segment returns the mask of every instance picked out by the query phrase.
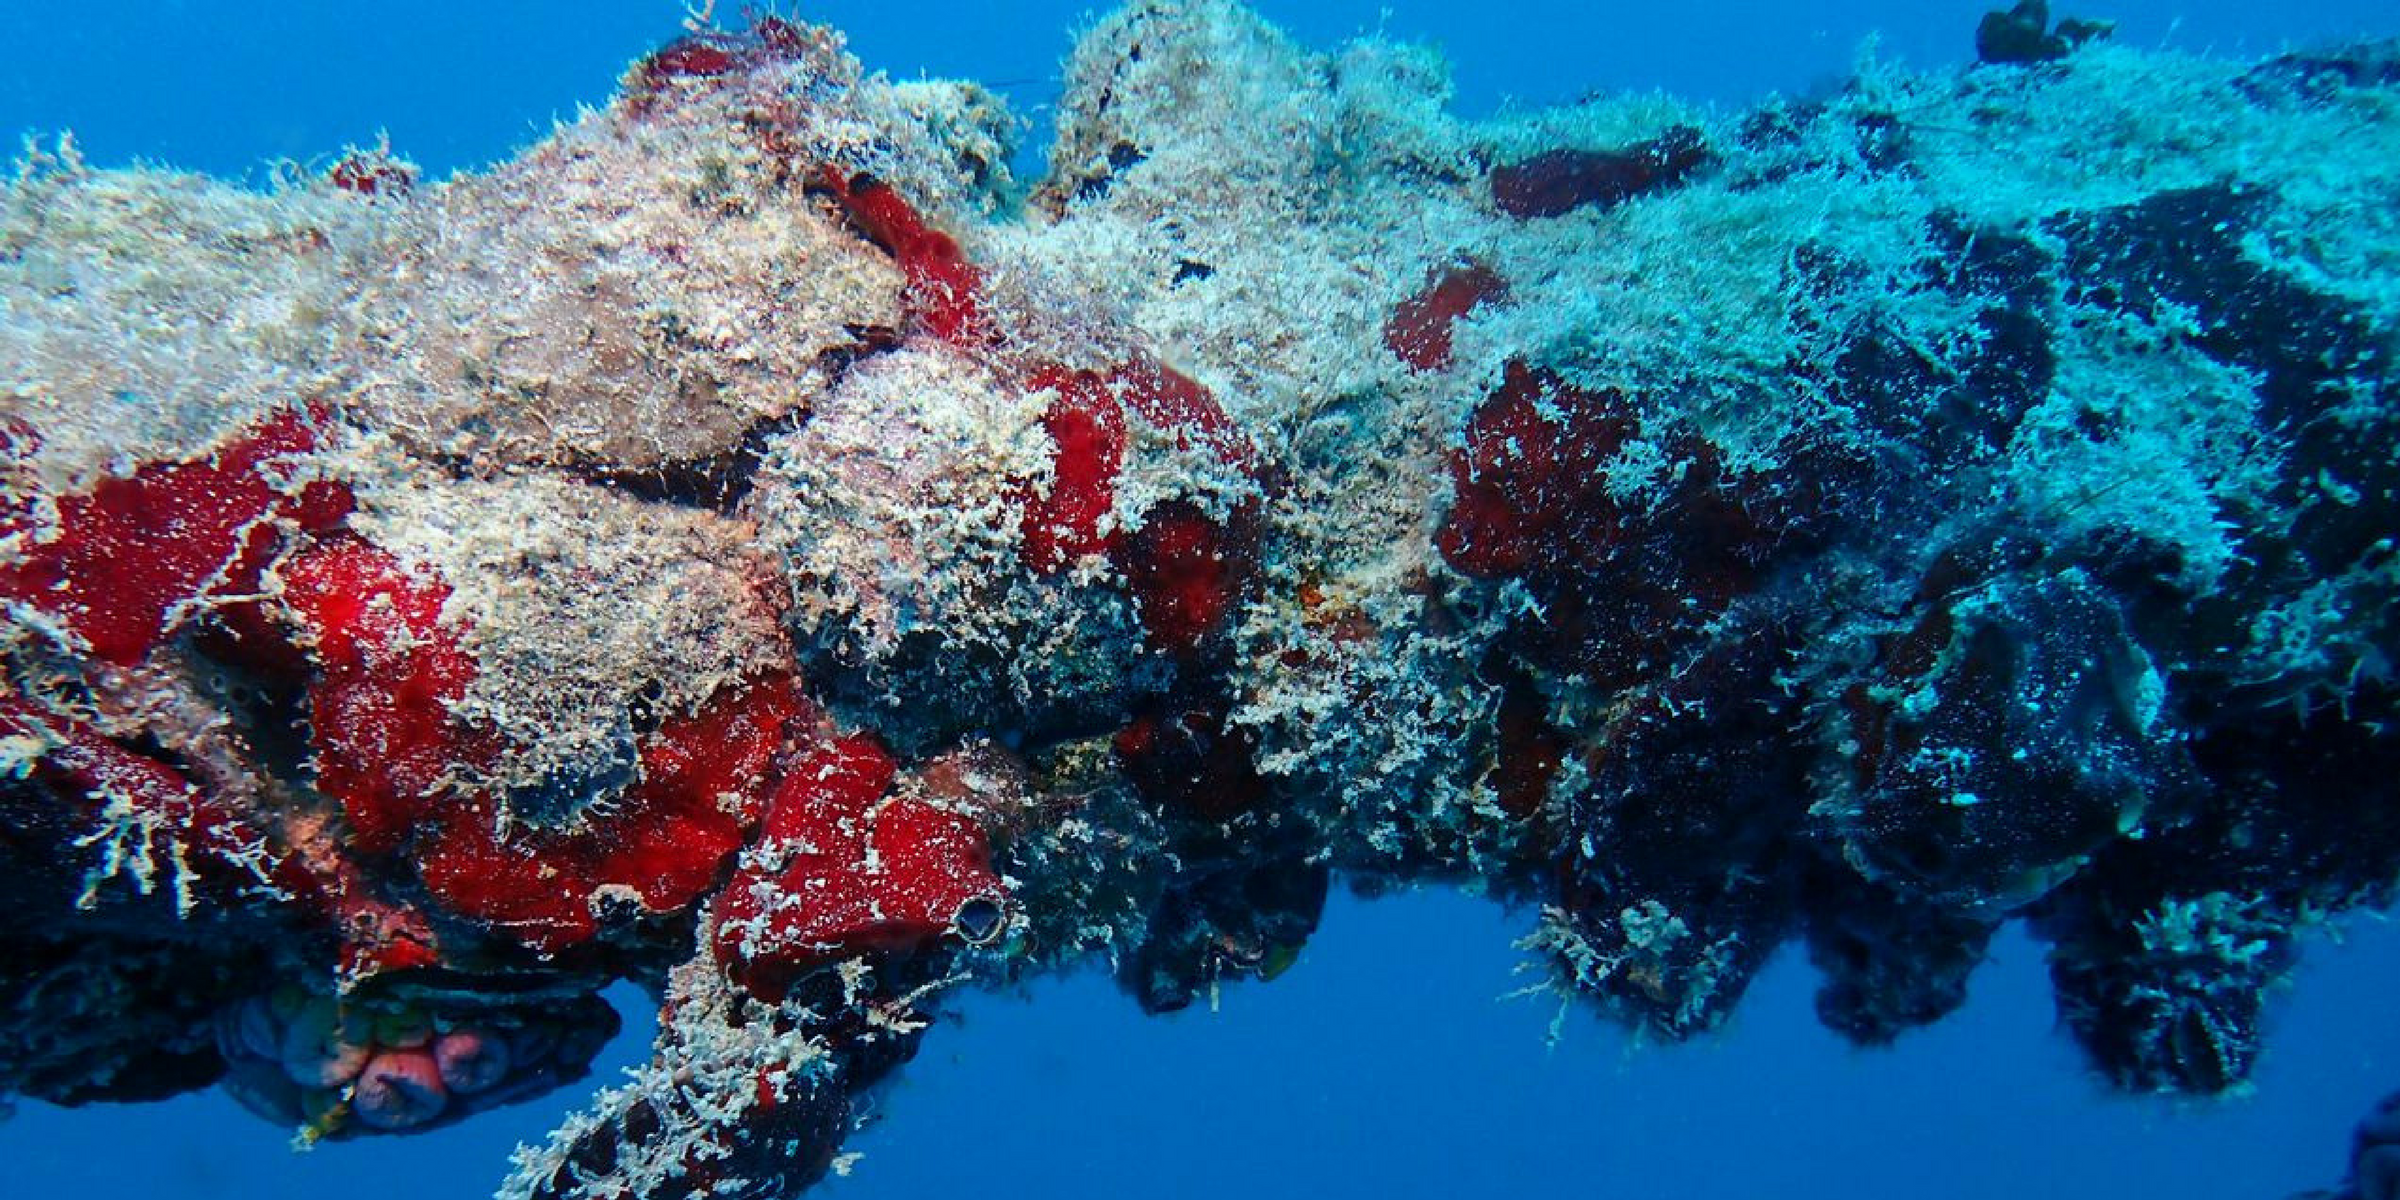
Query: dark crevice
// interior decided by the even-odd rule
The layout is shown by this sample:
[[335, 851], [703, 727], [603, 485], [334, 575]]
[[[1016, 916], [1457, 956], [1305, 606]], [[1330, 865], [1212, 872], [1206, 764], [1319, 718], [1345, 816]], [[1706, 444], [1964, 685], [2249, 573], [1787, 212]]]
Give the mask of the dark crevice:
[[[756, 473], [774, 439], [806, 424], [814, 412], [806, 407], [752, 424], [734, 446], [707, 456], [667, 461], [643, 468], [585, 467], [578, 476], [587, 482], [616, 490], [642, 500], [733, 514], [751, 492]], [[825, 390], [832, 391], [859, 362], [896, 350], [901, 344], [900, 333], [888, 326], [851, 324], [844, 327], [853, 340], [821, 352], [815, 361], [826, 378]]]
[[756, 471], [773, 437], [804, 424], [805, 412], [761, 421], [751, 426], [732, 448], [699, 458], [666, 461], [644, 468], [589, 468], [580, 475], [584, 480], [643, 500], [730, 514], [750, 493]]

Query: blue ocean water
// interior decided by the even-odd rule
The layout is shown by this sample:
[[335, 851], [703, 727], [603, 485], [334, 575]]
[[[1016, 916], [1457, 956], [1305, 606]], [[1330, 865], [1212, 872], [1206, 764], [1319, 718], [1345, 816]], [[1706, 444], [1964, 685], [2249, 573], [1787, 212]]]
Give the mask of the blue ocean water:
[[[1708, 1197], [1771, 1194], [1865, 1197], [2275, 1197], [2337, 1177], [2353, 1119], [2400, 1082], [2400, 1031], [2387, 998], [2400, 977], [2400, 933], [2368, 919], [2311, 942], [2250, 1096], [2212, 1105], [2132, 1099], [2107, 1093], [2055, 1031], [2038, 945], [2014, 932], [1996, 943], [1966, 1011], [1883, 1052], [1852, 1051], [1813, 1024], [1807, 967], [1791, 952], [1760, 981], [1727, 1034], [1683, 1047], [1640, 1046], [1578, 1009], [1550, 1047], [1551, 1002], [1507, 995], [1528, 982], [1509, 943], [1530, 923], [1478, 899], [1428, 892], [1368, 902], [1337, 896], [1299, 965], [1270, 985], [1229, 988], [1217, 1010], [1145, 1019], [1100, 976], [1054, 981], [1023, 996], [967, 996], [885, 1098], [886, 1120], [850, 1145], [866, 1157], [822, 1194], [847, 1197], [1260, 1195]], [[96, 164], [149, 160], [239, 177], [378, 137], [437, 174], [502, 157], [580, 102], [597, 103], [628, 60], [677, 31], [673, 3], [424, 3], [403, 7], [108, 0], [69, 7], [12, 1], [0, 9], [10, 67], [0, 74], [0, 132], [70, 128]], [[1667, 4], [1285, 2], [1261, 8], [1317, 45], [1369, 28], [1442, 42], [1457, 65], [1462, 110], [1552, 102], [1597, 89], [1666, 89], [1731, 105], [1838, 75], [1871, 30], [1886, 54], [1928, 67], [1964, 58], [1981, 1], [1767, 6], [1712, 0]], [[444, 1198], [487, 1194], [513, 1144], [542, 1135], [581, 1096], [564, 1094], [424, 1137], [345, 1144], [294, 1156], [281, 1133], [212, 1092], [156, 1106], [61, 1111], [30, 1103], [0, 1127], [0, 1196]], [[1037, 123], [1084, 2], [850, 3], [806, 4], [797, 15], [843, 26], [871, 66], [995, 81]], [[2346, 33], [2400, 34], [2390, 1], [2328, 0], [2277, 11], [2234, 0], [2087, 5], [2130, 42], [2249, 54]], [[598, 1074], [644, 1057], [648, 1021], [638, 994], [619, 989], [629, 1027]]]

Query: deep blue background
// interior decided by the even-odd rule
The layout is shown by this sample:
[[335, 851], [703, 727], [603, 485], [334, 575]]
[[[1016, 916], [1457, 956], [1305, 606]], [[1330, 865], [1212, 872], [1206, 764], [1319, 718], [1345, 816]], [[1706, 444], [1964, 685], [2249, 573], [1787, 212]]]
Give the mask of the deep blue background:
[[[1052, 982], [1026, 998], [969, 996], [888, 1096], [888, 1120], [852, 1143], [867, 1157], [832, 1197], [1378, 1196], [1730, 1197], [1755, 1195], [2050, 1200], [2132, 1196], [2269, 1199], [2337, 1175], [2351, 1121], [2400, 1079], [2400, 937], [2372, 917], [2348, 921], [2346, 944], [2314, 938], [2296, 988], [2274, 1008], [2275, 1035], [2252, 1097], [2210, 1106], [2122, 1098], [2092, 1083], [2054, 1024], [2037, 946], [2013, 933], [1998, 942], [1966, 1012], [1883, 1053], [1852, 1052], [1812, 1024], [1806, 964], [1788, 952], [1757, 986], [1727, 1035], [1694, 1046], [1641, 1047], [1577, 1009], [1558, 1048], [1544, 1047], [1552, 1004], [1503, 996], [1529, 982], [1509, 944], [1531, 921], [1473, 899], [1428, 892], [1366, 903], [1337, 896], [1301, 965], [1271, 985], [1228, 989], [1221, 1011], [1147, 1020], [1097, 976]], [[0, 134], [71, 127], [93, 162], [153, 161], [255, 179], [269, 159], [317, 160], [388, 130], [395, 148], [438, 174], [496, 159], [606, 92], [627, 61], [677, 31], [673, 3], [439, 2], [399, 5], [0, 0]], [[1281, 0], [1261, 7], [1318, 46], [1371, 27], [1444, 43], [1457, 66], [1462, 110], [1551, 102], [1596, 89], [1666, 89], [1730, 104], [1839, 75], [1871, 29], [1888, 53], [1928, 67], [1961, 58], [1983, 0], [1821, 6], [1689, 0], [1679, 4]], [[0, 1200], [67, 1195], [430, 1200], [487, 1195], [515, 1141], [537, 1139], [579, 1096], [509, 1111], [436, 1135], [287, 1152], [284, 1137], [213, 1093], [160, 1106], [63, 1112], [31, 1103], [0, 1127]], [[1089, 2], [846, 2], [803, 5], [800, 15], [846, 27], [864, 59], [895, 74], [965, 74], [997, 83], [1038, 123], [1055, 90], [1055, 64]], [[2118, 18], [2125, 41], [2236, 53], [2358, 32], [2400, 34], [2391, 0], [2329, 0], [2272, 13], [2254, 0], [2091, 4], [2065, 10]], [[604, 1059], [603, 1074], [643, 1057], [648, 1017], [623, 989], [631, 1032]]]
[[[0, 137], [24, 128], [73, 128], [95, 162], [113, 164], [140, 157], [223, 174], [240, 174], [271, 158], [310, 160], [389, 131], [396, 148], [439, 173], [496, 159], [545, 129], [551, 117], [603, 99], [627, 61], [679, 31], [677, 0], [426, 0], [405, 4], [204, 0], [0, 0]], [[1928, 66], [1966, 55], [1976, 15], [2001, 0], [1856, 0], [1838, 5], [1746, 0], [1471, 0], [1275, 0], [1257, 6], [1314, 46], [1375, 29], [1445, 45], [1457, 67], [1459, 108], [1486, 113], [1508, 98], [1539, 106], [1595, 90], [1662, 89], [1737, 105], [1771, 90], [1794, 92], [1846, 71], [1862, 38], [1879, 31], [1885, 53]], [[1090, 0], [831, 0], [797, 5], [799, 16], [845, 28], [863, 59], [898, 76], [958, 74], [1005, 86], [1023, 114], [1041, 122], [1070, 32], [1104, 4]], [[2059, 9], [2115, 18], [2127, 44], [2254, 54], [2294, 42], [2363, 32], [2400, 33], [2400, 14], [2390, 0], [2086, 0]]]

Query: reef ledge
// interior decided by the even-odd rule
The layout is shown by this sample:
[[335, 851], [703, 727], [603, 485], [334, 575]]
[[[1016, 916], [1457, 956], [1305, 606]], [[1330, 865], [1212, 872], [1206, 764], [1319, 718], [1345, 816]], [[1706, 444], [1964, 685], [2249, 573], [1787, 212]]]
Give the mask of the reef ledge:
[[[311, 1141], [420, 1132], [580, 1080], [619, 1022], [599, 991], [630, 979], [661, 1004], [654, 1060], [518, 1161], [500, 1194], [520, 1200], [790, 1196], [834, 1164], [858, 1095], [911, 1058], [943, 993], [1099, 963], [1153, 1013], [1289, 967], [1333, 886], [1469, 885], [1521, 910], [1556, 987], [1666, 1038], [1715, 1029], [1777, 946], [1805, 942], [1829, 1028], [1877, 1045], [1955, 1010], [1994, 930], [2021, 918], [2047, 943], [2062, 1022], [2104, 1076], [2130, 1091], [2217, 1094], [2241, 1087], [2303, 929], [2390, 900], [2400, 861], [2400, 455], [2400, 74], [2386, 45], [2227, 63], [2050, 34], [2020, 5], [2011, 60], [1928, 76], [1870, 64], [1836, 90], [1725, 115], [1650, 95], [1466, 122], [1446, 113], [1447, 69], [1429, 49], [1373, 38], [1317, 54], [1223, 0], [1139, 0], [1096, 23], [1073, 52], [1045, 173], [1013, 179], [1014, 118], [976, 84], [868, 75], [832, 32], [779, 19], [696, 31], [633, 64], [613, 100], [494, 168], [435, 182], [389, 150], [358, 150], [262, 190], [34, 150], [0, 196], [0, 1092], [66, 1104], [154, 1100], [214, 1085]], [[2358, 1191], [2391, 1195], [2380, 1132], [2362, 1134]]]

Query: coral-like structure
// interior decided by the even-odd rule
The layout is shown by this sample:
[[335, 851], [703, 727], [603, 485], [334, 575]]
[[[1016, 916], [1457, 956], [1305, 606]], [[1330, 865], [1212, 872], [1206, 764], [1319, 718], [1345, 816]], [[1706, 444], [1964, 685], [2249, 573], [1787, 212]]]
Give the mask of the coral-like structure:
[[[380, 150], [262, 192], [37, 152], [0, 197], [0, 1092], [69, 1103], [151, 1099], [213, 1085], [316, 1140], [412, 1132], [575, 1080], [617, 1025], [599, 990], [632, 979], [664, 1006], [654, 1062], [517, 1164], [506, 1197], [784, 1196], [829, 1170], [859, 1094], [914, 1053], [932, 996], [1099, 960], [1151, 1011], [1289, 967], [1337, 876], [1363, 888], [1463, 881], [1540, 914], [1529, 937], [1562, 988], [1666, 1037], [1716, 1027], [1776, 946], [1800, 938], [1825, 976], [1821, 1017], [1858, 1043], [1885, 1043], [1956, 1008], [1992, 930], [2020, 917], [2048, 940], [2065, 1026], [2124, 1088], [2213, 1094], [2239, 1085], [2257, 1055], [2262, 1002], [2310, 924], [2390, 898], [2400, 865], [2400, 624], [2400, 77], [2376, 46], [2237, 64], [2122, 49], [2027, 4], [1986, 24], [1987, 64], [1935, 77], [1870, 66], [1836, 92], [1725, 118], [1652, 96], [1467, 123], [1447, 115], [1438, 57], [1379, 39], [1311, 55], [1229, 0], [1138, 0], [1083, 36], [1043, 178], [1011, 180], [1010, 117], [979, 87], [865, 76], [831, 33], [777, 20], [690, 35], [634, 65], [616, 98], [494, 170], [434, 183]], [[2388, 1195], [2380, 1132], [2360, 1186]]]

